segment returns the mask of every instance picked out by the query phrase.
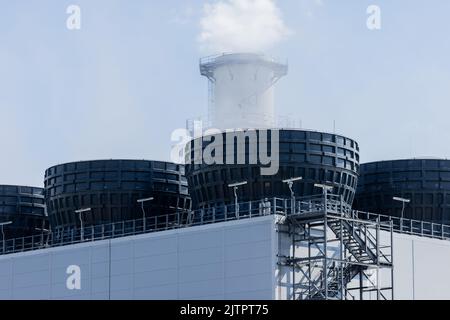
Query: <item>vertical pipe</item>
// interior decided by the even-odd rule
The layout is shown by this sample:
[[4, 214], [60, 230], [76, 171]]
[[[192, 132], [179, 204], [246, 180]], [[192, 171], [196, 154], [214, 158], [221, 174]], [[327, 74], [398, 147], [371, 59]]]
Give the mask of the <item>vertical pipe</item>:
[[4, 227], [5, 226], [1, 225], [2, 241], [2, 252], [4, 255], [5, 251], [5, 238], [4, 231]]
[[340, 266], [341, 278], [341, 300], [346, 300], [346, 293], [344, 296], [344, 286], [346, 286], [344, 283], [344, 262], [343, 264], [344, 259], [343, 252], [344, 248], [343, 239], [343, 230], [342, 219], [339, 220], [340, 228], [340, 257], [341, 263], [340, 261], [341, 267]]
[[80, 231], [80, 240], [83, 241], [84, 241], [84, 229], [82, 217], [82, 213], [80, 211], [79, 215], [81, 228]]
[[312, 274], [311, 265], [311, 241], [310, 236], [311, 234], [310, 225], [309, 223], [307, 227], [308, 237], [308, 259], [309, 257], [308, 266], [308, 279], [309, 277], [308, 286], [308, 295], [310, 299], [311, 297], [311, 278]]
[[[341, 225], [341, 236], [343, 248], [343, 255], [344, 261], [347, 261], [347, 252], [345, 248], [343, 233], [343, 227], [342, 220], [340, 221]], [[345, 295], [347, 298], [347, 288], [345, 285]], [[347, 263], [344, 265], [347, 266]]]
[[142, 215], [143, 223], [143, 231], [145, 234], [146, 230], [146, 218], [144, 206], [144, 202], [141, 202], [141, 208], [143, 216]]
[[[292, 294], [294, 302], [296, 300], [295, 289], [296, 284], [295, 269], [295, 263], [294, 261], [292, 264], [292, 280], [293, 278], [292, 287]], [[296, 252], [295, 233], [295, 226], [291, 227], [290, 225], [290, 230], [292, 238], [292, 244], [293, 248], [292, 253], [293, 251], [293, 258], [295, 262], [296, 257]]]
[[291, 215], [294, 215], [295, 213], [295, 194], [293, 190], [293, 182], [291, 182], [290, 181], [289, 186], [291, 193]]
[[239, 210], [237, 190], [237, 187], [234, 187], [235, 204], [235, 213], [236, 219], [239, 219]]
[[377, 280], [376, 278], [377, 294], [377, 301], [381, 300], [380, 299], [380, 283], [379, 278], [380, 272], [380, 268], [381, 267], [377, 266], [376, 270], [376, 274]]
[[367, 238], [368, 236], [367, 225], [364, 224], [363, 227], [364, 231], [364, 235], [365, 247], [366, 253], [368, 250], [368, 238]]
[[378, 216], [377, 220], [376, 231], [376, 259], [377, 267], [376, 272], [377, 280], [376, 278], [377, 292], [377, 300], [380, 300], [380, 283], [379, 279], [380, 263], [380, 245], [379, 241], [380, 231], [380, 219]]
[[364, 300], [363, 291], [363, 273], [362, 269], [359, 273], [360, 290], [360, 299], [361, 301]]
[[393, 221], [391, 221], [390, 224], [390, 233], [391, 251], [391, 273], [392, 299], [393, 300], [395, 299], [394, 286], [394, 244], [393, 227], [394, 229]]
[[328, 262], [327, 253], [328, 255], [327, 240], [327, 236], [328, 238], [327, 231], [328, 222], [327, 217], [327, 191], [325, 187], [324, 189], [324, 263], [323, 270], [324, 268], [323, 274], [324, 278], [325, 298], [327, 301], [328, 299], [328, 277], [327, 279], [328, 274], [327, 272]]

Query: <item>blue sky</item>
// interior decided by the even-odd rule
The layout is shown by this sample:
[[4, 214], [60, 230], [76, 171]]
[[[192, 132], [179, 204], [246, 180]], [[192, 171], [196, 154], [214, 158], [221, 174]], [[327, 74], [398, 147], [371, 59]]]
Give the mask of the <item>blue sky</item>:
[[[207, 113], [207, 81], [199, 76], [198, 59], [202, 55], [197, 38], [200, 31], [199, 23], [205, 1], [176, 0], [164, 1], [136, 0], [30, 0], [14, 1], [0, 0], [0, 151], [0, 184], [42, 185], [44, 171], [47, 167], [64, 162], [102, 158], [169, 159], [171, 131], [185, 126], [185, 120]], [[331, 131], [336, 120], [336, 131], [360, 141], [362, 161], [429, 156], [448, 158], [450, 153], [450, 22], [448, 18], [450, 2], [446, 0], [277, 0], [286, 25], [292, 30], [292, 35], [267, 53], [289, 60], [290, 74], [277, 85], [277, 107], [280, 114], [302, 120], [304, 128]], [[66, 27], [66, 9], [72, 3], [82, 8], [82, 30], [69, 32]], [[382, 30], [370, 32], [366, 27], [366, 8], [372, 4], [380, 5], [382, 15]]]

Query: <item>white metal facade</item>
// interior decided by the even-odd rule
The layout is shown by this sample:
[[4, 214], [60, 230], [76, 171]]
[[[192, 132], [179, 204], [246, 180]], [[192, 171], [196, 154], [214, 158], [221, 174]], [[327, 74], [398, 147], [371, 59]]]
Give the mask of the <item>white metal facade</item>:
[[[110, 241], [102, 241], [0, 257], [0, 299], [273, 299], [274, 278], [273, 273], [276, 263], [276, 257], [274, 245], [275, 233], [272, 216], [251, 220], [230, 222], [117, 239]], [[66, 282], [69, 276], [66, 272], [70, 265], [79, 266], [81, 270], [81, 290], [67, 290]]]
[[[43, 250], [0, 257], [0, 299], [251, 299], [289, 299], [289, 272], [281, 269], [277, 264], [277, 254], [290, 249], [291, 242], [283, 240], [283, 235], [278, 233], [275, 215], [259, 218], [228, 222], [130, 237]], [[450, 241], [437, 240], [423, 237], [395, 234], [394, 239], [394, 286], [396, 299], [450, 299], [450, 277], [448, 271], [450, 263]], [[81, 267], [81, 290], [69, 290], [65, 284], [69, 275], [65, 272], [71, 264]]]

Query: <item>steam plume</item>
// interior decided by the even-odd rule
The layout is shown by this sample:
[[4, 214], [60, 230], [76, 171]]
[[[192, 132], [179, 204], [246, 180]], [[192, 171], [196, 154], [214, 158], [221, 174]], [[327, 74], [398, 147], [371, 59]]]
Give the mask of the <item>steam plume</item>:
[[274, 0], [220, 0], [213, 3], [205, 4], [203, 16], [200, 23], [202, 29], [198, 39], [200, 43], [201, 50], [205, 53], [240, 52], [259, 52], [266, 51], [285, 38], [291, 33], [283, 21], [281, 13]]

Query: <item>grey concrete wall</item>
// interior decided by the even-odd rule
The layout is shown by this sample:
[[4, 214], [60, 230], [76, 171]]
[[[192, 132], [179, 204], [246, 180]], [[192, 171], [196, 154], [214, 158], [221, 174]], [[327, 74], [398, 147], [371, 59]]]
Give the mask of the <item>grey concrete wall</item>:
[[[96, 242], [0, 257], [0, 299], [274, 299], [274, 271], [276, 264], [276, 244], [273, 217], [264, 217], [259, 219], [245, 220], [157, 233], [105, 241]], [[81, 290], [69, 290], [65, 284], [69, 276], [66, 272], [69, 265], [78, 265], [81, 270]]]

